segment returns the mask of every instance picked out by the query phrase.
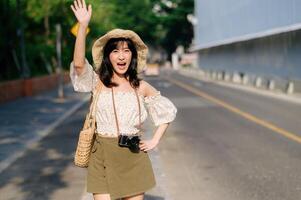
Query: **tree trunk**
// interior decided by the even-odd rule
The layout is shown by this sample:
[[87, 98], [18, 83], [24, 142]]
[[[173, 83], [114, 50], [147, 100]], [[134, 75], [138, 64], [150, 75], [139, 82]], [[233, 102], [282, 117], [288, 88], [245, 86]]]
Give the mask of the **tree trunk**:
[[44, 24], [45, 32], [46, 40], [48, 41], [49, 36], [50, 34], [49, 21], [49, 17], [47, 14], [44, 18]]

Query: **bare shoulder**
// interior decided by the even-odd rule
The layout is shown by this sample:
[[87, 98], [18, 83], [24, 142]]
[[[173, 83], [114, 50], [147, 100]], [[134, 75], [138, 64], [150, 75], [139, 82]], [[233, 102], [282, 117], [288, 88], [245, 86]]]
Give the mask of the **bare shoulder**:
[[148, 96], [152, 96], [156, 94], [157, 94], [158, 90], [155, 88], [149, 83], [143, 80], [141, 82], [140, 80], [140, 85], [139, 89], [141, 94], [142, 94], [146, 97]]

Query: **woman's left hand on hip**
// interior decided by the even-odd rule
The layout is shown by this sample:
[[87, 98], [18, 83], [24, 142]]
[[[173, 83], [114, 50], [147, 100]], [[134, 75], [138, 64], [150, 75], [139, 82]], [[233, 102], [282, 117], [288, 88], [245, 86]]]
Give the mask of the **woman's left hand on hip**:
[[156, 140], [152, 139], [150, 140], [144, 140], [140, 141], [139, 148], [140, 146], [140, 150], [146, 152], [151, 150], [155, 148], [158, 144], [158, 142]]

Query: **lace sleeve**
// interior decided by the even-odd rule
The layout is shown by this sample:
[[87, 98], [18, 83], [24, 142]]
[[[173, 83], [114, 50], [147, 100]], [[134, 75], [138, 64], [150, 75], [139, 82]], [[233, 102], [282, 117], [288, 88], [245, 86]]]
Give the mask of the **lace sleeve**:
[[75, 91], [80, 92], [89, 92], [93, 90], [97, 84], [99, 80], [99, 78], [98, 76], [93, 69], [93, 68], [87, 60], [86, 58], [85, 62], [84, 71], [79, 75], [76, 74], [74, 67], [74, 63], [72, 62], [71, 61], [70, 68], [70, 76], [73, 87]]
[[144, 98], [145, 103], [148, 111], [150, 115], [155, 126], [158, 126], [164, 123], [168, 123], [174, 120], [176, 116], [177, 110], [177, 109], [173, 103], [167, 98], [161, 95], [159, 91], [158, 91], [156, 95], [147, 97]]

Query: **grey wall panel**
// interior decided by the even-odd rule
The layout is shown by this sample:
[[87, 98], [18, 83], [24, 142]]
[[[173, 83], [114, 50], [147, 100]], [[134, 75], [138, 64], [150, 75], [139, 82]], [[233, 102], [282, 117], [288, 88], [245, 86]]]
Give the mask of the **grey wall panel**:
[[209, 44], [247, 35], [259, 33], [265, 31], [283, 27], [285, 27], [301, 23], [301, 0], [195, 0], [195, 12], [198, 22], [195, 28], [195, 46], [205, 46]]
[[294, 32], [286, 33], [259, 39], [217, 47], [199, 51], [199, 67], [206, 70], [213, 70], [235, 72], [240, 72], [269, 77], [279, 77], [287, 79], [291, 78], [301, 80], [301, 59], [300, 55], [301, 49], [301, 31], [296, 31]]

